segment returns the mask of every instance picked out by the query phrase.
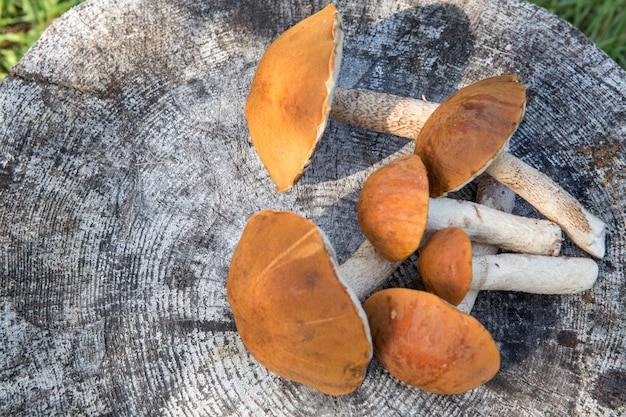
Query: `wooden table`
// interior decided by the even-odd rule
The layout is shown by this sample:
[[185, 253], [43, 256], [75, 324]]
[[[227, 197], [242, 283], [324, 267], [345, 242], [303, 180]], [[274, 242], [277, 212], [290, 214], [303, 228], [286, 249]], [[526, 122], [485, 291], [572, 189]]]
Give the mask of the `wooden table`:
[[[554, 178], [608, 224], [607, 250], [595, 288], [581, 295], [543, 296], [508, 293], [481, 293], [473, 313], [491, 331], [501, 350], [503, 368], [492, 382], [462, 395], [436, 396], [399, 383], [374, 360], [363, 385], [350, 395], [334, 398], [272, 375], [250, 357], [237, 335], [225, 294], [225, 281], [232, 253], [248, 217], [263, 208], [297, 211], [316, 222], [328, 234], [341, 262], [363, 241], [354, 212], [361, 182], [378, 166], [412, 150], [406, 140], [330, 122], [313, 161], [295, 189], [278, 195], [249, 141], [243, 109], [251, 78], [262, 52], [280, 32], [323, 6], [326, 2], [117, 0], [112, 2], [86, 1], [57, 20], [0, 86], [0, 415], [220, 416], [557, 416], [622, 415], [626, 412], [625, 205], [626, 73], [572, 26], [541, 9], [519, 0], [379, 1], [337, 1], [344, 20], [346, 39], [340, 85], [441, 101], [463, 85], [491, 75], [515, 72], [528, 88], [527, 114], [512, 141], [512, 152]], [[403, 264], [388, 285], [420, 288], [414, 256]], [[538, 218], [539, 214], [520, 200], [514, 212]], [[566, 240], [562, 254], [587, 256]], [[455, 197], [473, 198], [472, 184]]]

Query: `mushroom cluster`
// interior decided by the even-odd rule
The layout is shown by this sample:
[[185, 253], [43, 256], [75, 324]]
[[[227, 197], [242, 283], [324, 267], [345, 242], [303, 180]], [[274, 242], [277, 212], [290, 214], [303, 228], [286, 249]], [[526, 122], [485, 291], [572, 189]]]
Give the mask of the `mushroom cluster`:
[[[504, 290], [548, 294], [570, 294], [589, 290], [597, 280], [598, 266], [593, 258], [559, 256], [563, 233], [594, 258], [602, 258], [605, 250], [605, 225], [551, 179], [508, 153], [508, 143], [524, 116], [526, 99], [524, 86], [512, 74], [490, 77], [460, 89], [440, 104], [376, 93], [335, 87], [340, 65], [343, 35], [339, 13], [332, 4], [288, 29], [271, 44], [259, 62], [248, 96], [245, 110], [251, 139], [260, 158], [279, 191], [289, 191], [307, 166], [329, 117], [342, 122], [415, 140], [415, 151], [377, 169], [363, 183], [356, 212], [365, 241], [349, 259], [339, 266], [333, 249], [321, 228], [295, 212], [264, 210], [251, 216], [234, 251], [227, 279], [227, 295], [241, 340], [254, 358], [272, 372], [331, 395], [343, 395], [354, 391], [362, 382], [373, 356], [395, 377], [409, 385], [437, 394], [457, 394], [477, 387], [492, 379], [501, 367], [497, 344], [484, 326], [469, 313], [478, 290]], [[379, 289], [401, 263], [416, 253], [424, 291], [402, 288]], [[474, 181], [479, 175], [484, 186], [481, 203], [448, 198], [444, 195]], [[517, 193], [547, 218], [533, 219], [510, 214]], [[506, 196], [506, 204], [496, 203], [497, 195]], [[487, 247], [488, 254], [479, 254], [478, 246]]]

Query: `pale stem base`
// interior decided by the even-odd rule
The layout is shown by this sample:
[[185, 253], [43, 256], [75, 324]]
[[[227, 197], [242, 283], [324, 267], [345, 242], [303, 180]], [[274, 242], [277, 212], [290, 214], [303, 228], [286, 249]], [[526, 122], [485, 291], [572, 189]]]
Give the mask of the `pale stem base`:
[[598, 275], [598, 265], [592, 258], [565, 257], [551, 257], [516, 254], [499, 254], [497, 255], [486, 255], [474, 257], [472, 261], [473, 277], [471, 288], [481, 290], [495, 290], [514, 291], [541, 294], [573, 294], [588, 290], [594, 285]]

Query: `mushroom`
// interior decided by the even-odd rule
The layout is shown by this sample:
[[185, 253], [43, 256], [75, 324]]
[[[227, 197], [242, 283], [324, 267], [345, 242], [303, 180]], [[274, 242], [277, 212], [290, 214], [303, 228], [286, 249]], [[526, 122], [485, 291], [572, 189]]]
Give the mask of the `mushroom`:
[[399, 261], [406, 258], [416, 251], [422, 239], [427, 223], [429, 200], [428, 182], [426, 169], [419, 156], [415, 155], [406, 155], [396, 159], [378, 169], [366, 179], [362, 187], [359, 198], [357, 209], [358, 222], [365, 236], [380, 253], [389, 261]]
[[[390, 131], [399, 136], [416, 135], [416, 131], [437, 106], [433, 103], [397, 97], [382, 93], [356, 91], [347, 89], [335, 88], [341, 60], [343, 37], [340, 15], [331, 3], [318, 12], [301, 21], [281, 34], [267, 49], [260, 60], [253, 78], [246, 103], [245, 110], [251, 140], [262, 162], [276, 185], [278, 191], [285, 191], [291, 188], [300, 176], [311, 158], [318, 141], [324, 131], [331, 107], [338, 107], [330, 114], [340, 121], [353, 122], [370, 129]], [[378, 110], [384, 106], [384, 113]]]
[[442, 394], [457, 394], [476, 388], [493, 378], [500, 368], [500, 353], [492, 337], [482, 324], [473, 317], [458, 310], [438, 297], [423, 291], [401, 288], [390, 288], [375, 293], [363, 304], [370, 326], [376, 359], [394, 376], [405, 383], [433, 393]]
[[428, 171], [431, 197], [443, 196], [448, 192], [458, 190], [484, 171], [504, 184], [531, 204], [547, 218], [559, 224], [574, 243], [598, 259], [604, 257], [606, 226], [602, 221], [590, 213], [575, 199], [549, 177], [510, 154], [504, 148], [523, 117], [526, 99], [524, 87], [512, 74], [484, 79], [461, 89], [442, 102], [424, 124], [416, 140], [415, 153], [420, 155]]
[[475, 241], [493, 244], [503, 248], [517, 252], [555, 256], [559, 254], [562, 237], [560, 228], [555, 224], [546, 220], [531, 219], [506, 213], [471, 202], [446, 198], [428, 198], [428, 186], [426, 170], [419, 156], [412, 154], [399, 157], [381, 167], [368, 177], [362, 187], [357, 208], [357, 213], [360, 226], [365, 236], [380, 253], [389, 261], [401, 261], [416, 251], [424, 235], [449, 226], [462, 227]]
[[315, 224], [291, 212], [278, 212], [266, 210], [253, 215], [249, 220], [231, 259], [226, 288], [228, 300], [232, 309], [237, 329], [244, 344], [255, 359], [269, 370], [283, 377], [306, 385], [331, 395], [344, 395], [356, 389], [361, 383], [372, 354], [371, 338], [366, 317], [357, 296], [343, 280], [332, 249], [321, 231]]
[[590, 289], [597, 279], [598, 269], [596, 262], [589, 258], [565, 257], [551, 257], [532, 255], [504, 253], [495, 255], [472, 256], [472, 245], [468, 236], [459, 228], [447, 228], [436, 232], [421, 249], [419, 256], [419, 268], [424, 288], [454, 305], [458, 305], [465, 296], [469, 289], [518, 291], [541, 294], [572, 294]]

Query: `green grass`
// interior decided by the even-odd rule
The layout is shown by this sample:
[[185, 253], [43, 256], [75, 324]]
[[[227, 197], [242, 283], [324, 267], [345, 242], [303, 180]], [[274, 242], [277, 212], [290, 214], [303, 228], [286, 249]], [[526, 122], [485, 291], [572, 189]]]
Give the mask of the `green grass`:
[[27, 50], [39, 37], [45, 28], [59, 16], [73, 6], [77, 4], [82, 0], [0, 0], [0, 81], [4, 78], [12, 66], [16, 64]]
[[[71, 7], [81, 2], [81, 0], [0, 0], [0, 81], [9, 73], [12, 66], [16, 64], [26, 51], [39, 37], [43, 30], [59, 16]], [[620, 65], [626, 69], [626, 0], [528, 0], [548, 9], [577, 26], [581, 30]]]
[[582, 31], [622, 67], [626, 69], [626, 0], [530, 0], [531, 2], [546, 8], [572, 23]]

